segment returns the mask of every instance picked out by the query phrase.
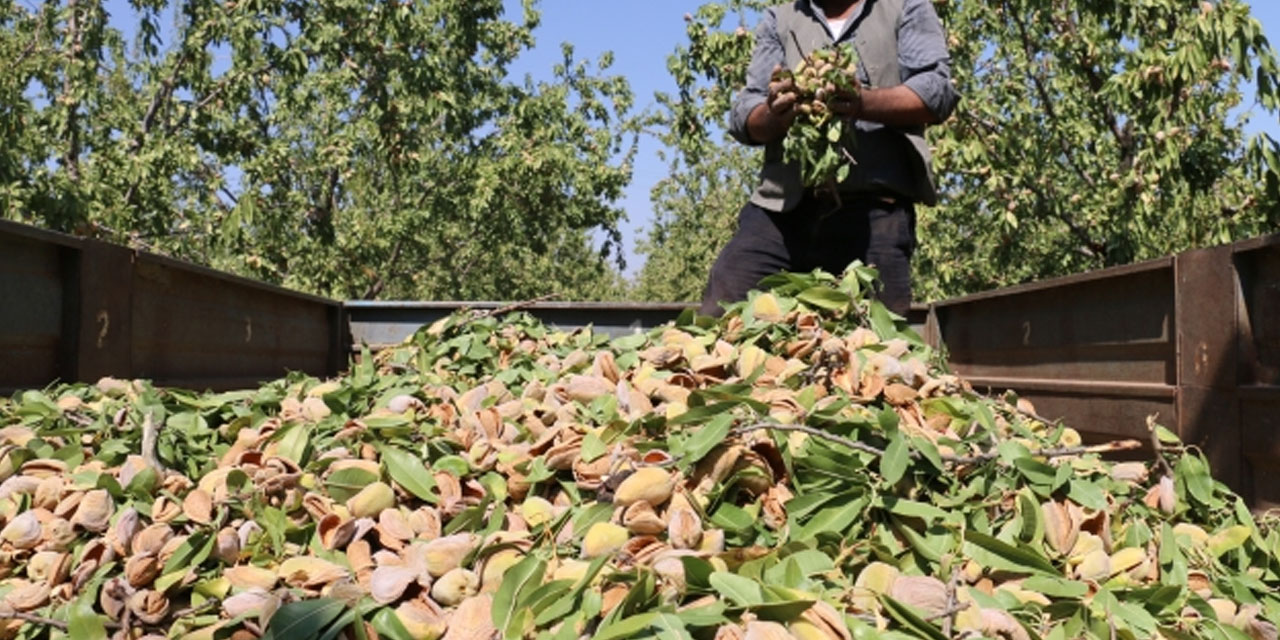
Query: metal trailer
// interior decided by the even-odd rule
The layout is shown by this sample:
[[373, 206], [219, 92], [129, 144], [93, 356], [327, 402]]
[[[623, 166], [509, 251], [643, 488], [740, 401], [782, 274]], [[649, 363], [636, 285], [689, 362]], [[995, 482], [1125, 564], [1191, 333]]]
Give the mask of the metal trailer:
[[1064, 420], [1093, 439], [1127, 437], [1146, 439], [1146, 417], [1151, 415], [1206, 452], [1216, 475], [1260, 509], [1280, 506], [1280, 234], [1125, 266], [987, 292], [932, 304], [926, 334], [934, 344], [944, 344], [952, 367], [979, 389], [997, 391], [1012, 389], [1033, 401], [1041, 415]]
[[333, 375], [346, 365], [342, 303], [295, 292], [168, 258], [115, 245], [53, 233], [0, 220], [0, 391], [43, 387], [55, 381], [94, 381], [105, 375], [127, 378], [150, 378], [162, 384], [200, 389], [227, 389], [254, 385], [296, 369], [319, 375]]
[[[931, 343], [946, 348], [951, 366], [983, 391], [1014, 390], [1033, 401], [1041, 415], [1063, 419], [1093, 439], [1146, 436], [1146, 417], [1152, 415], [1206, 452], [1218, 476], [1261, 509], [1280, 505], [1280, 235], [914, 307], [910, 320]], [[203, 389], [245, 388], [295, 369], [320, 376], [336, 375], [363, 343], [375, 349], [398, 343], [418, 328], [463, 307], [480, 310], [502, 307], [498, 302], [342, 302], [301, 294], [144, 252], [0, 221], [0, 392], [42, 387], [58, 380], [94, 381], [102, 375], [148, 378], [160, 384]], [[612, 335], [645, 330], [675, 318], [688, 304], [541, 302], [525, 309], [548, 324], [569, 329], [587, 324]]]

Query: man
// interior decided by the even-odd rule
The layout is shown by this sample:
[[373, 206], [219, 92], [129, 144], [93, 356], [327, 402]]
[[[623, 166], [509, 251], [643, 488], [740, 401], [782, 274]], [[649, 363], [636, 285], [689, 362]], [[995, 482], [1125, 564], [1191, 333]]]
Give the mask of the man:
[[[820, 268], [838, 275], [855, 259], [878, 267], [883, 285], [878, 297], [891, 310], [905, 316], [911, 302], [909, 263], [915, 242], [915, 203], [936, 204], [937, 196], [930, 165], [931, 157], [923, 136], [925, 126], [948, 119], [959, 99], [952, 84], [943, 28], [929, 0], [798, 0], [767, 9], [758, 27], [746, 86], [735, 99], [730, 118], [730, 134], [745, 144], [767, 146], [759, 186], [740, 213], [738, 231], [721, 252], [713, 266], [700, 311], [708, 316], [721, 314], [721, 303], [742, 300], [764, 277], [784, 270], [802, 272]], [[793, 69], [803, 57], [818, 49], [852, 41], [858, 54], [860, 91], [842, 96], [831, 104], [832, 111], [857, 122], [856, 148], [850, 150], [856, 162], [836, 193], [804, 189], [798, 165], [783, 163], [783, 141], [797, 111], [788, 81], [772, 82], [775, 70]]]

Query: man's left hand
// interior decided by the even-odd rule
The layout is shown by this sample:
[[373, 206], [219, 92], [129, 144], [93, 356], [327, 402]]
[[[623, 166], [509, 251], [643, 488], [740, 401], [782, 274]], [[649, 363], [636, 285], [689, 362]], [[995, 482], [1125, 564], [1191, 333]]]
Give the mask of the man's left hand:
[[862, 112], [862, 95], [861, 86], [852, 90], [837, 89], [834, 94], [826, 100], [827, 106], [833, 114], [846, 119], [856, 119], [860, 117]]

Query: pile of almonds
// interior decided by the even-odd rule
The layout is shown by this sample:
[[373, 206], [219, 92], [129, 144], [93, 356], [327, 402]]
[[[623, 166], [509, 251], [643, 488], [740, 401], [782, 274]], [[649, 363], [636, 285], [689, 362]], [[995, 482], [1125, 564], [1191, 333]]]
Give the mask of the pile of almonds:
[[245, 392], [198, 394], [116, 379], [17, 394], [0, 404], [0, 638], [394, 638], [672, 638], [849, 640], [853, 638], [1277, 638], [1280, 532], [1256, 521], [1240, 500], [1210, 476], [1203, 456], [1157, 424], [1149, 425], [1155, 449], [1122, 463], [1107, 458], [1138, 443], [1083, 444], [1074, 430], [1041, 418], [1025, 400], [979, 396], [882, 305], [865, 297], [875, 272], [855, 266], [840, 280], [823, 274], [782, 276], [716, 321], [691, 317], [645, 334], [611, 340], [588, 330], [556, 332], [517, 312], [501, 319], [458, 314], [425, 329], [403, 346], [361, 358], [343, 378], [326, 381], [294, 375]]

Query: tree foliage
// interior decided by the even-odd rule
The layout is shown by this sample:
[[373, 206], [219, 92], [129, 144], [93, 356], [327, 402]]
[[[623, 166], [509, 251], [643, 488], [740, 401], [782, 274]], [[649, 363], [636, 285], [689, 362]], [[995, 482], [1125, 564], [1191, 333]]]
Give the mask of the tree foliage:
[[614, 203], [630, 179], [636, 127], [629, 84], [607, 73], [609, 56], [594, 63], [578, 60], [568, 45], [548, 82], [509, 79], [510, 63], [533, 45], [538, 14], [529, 0], [519, 21], [504, 18], [502, 0], [230, 0], [130, 0], [130, 15], [109, 16], [100, 0], [22, 3], [0, 0], [0, 55], [8, 62], [0, 87], [0, 216], [124, 242], [294, 287], [342, 297], [487, 298], [546, 294], [549, 283], [571, 296], [606, 297], [619, 289], [610, 254], [616, 248], [621, 211]]
[[[1277, 58], [1243, 1], [1226, 0], [1189, 7], [1175, 0], [1118, 3], [1089, 0], [951, 0], [934, 3], [950, 32], [953, 74], [964, 99], [952, 121], [929, 131], [943, 192], [941, 205], [920, 212], [921, 248], [915, 261], [917, 298], [934, 298], [1144, 259], [1275, 230], [1280, 222], [1280, 145], [1266, 136], [1246, 138], [1243, 124], [1254, 108], [1273, 115], [1280, 107]], [[672, 278], [669, 265], [696, 266], [705, 274], [718, 246], [726, 242], [734, 215], [746, 199], [753, 176], [726, 177], [750, 166], [739, 153], [709, 154], [710, 145], [732, 145], [721, 129], [733, 91], [743, 84], [751, 37], [746, 28], [766, 2], [734, 0], [703, 5], [688, 21], [688, 41], [672, 56], [679, 93], [665, 102], [664, 120], [672, 138], [680, 138], [671, 180], [654, 191], [659, 215], [642, 281], [645, 292]], [[704, 232], [696, 244], [672, 237], [689, 232], [689, 211]], [[1244, 86], [1256, 85], [1257, 104], [1241, 105]], [[698, 295], [693, 286], [678, 290], [663, 291], [689, 298]], [[715, 185], [716, 193], [669, 185]]]

